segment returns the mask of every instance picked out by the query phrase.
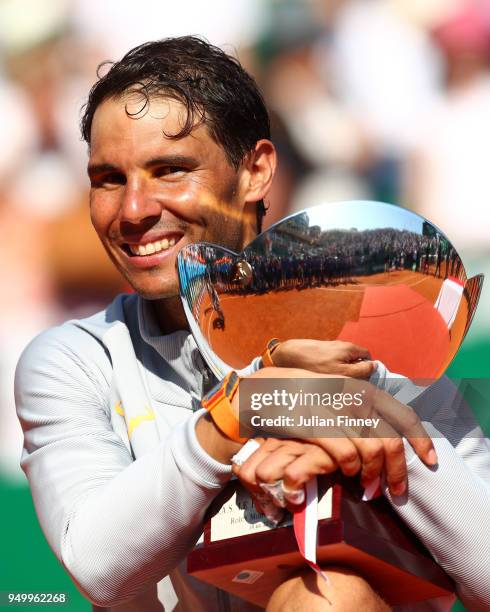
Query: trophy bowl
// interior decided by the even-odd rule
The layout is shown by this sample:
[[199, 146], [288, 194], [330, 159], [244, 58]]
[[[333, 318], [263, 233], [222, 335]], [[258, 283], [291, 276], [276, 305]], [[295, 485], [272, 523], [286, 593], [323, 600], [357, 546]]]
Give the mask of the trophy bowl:
[[369, 349], [372, 358], [384, 363], [388, 370], [412, 378], [439, 378], [455, 355], [470, 325], [481, 292], [482, 274], [468, 279], [460, 257], [446, 236], [430, 222], [414, 213], [393, 205], [367, 201], [351, 201], [317, 206], [287, 217], [258, 236], [239, 254], [217, 245], [203, 243], [190, 245], [181, 250], [178, 257], [181, 297], [191, 330], [204, 357], [216, 376], [221, 378], [232, 369], [241, 370], [263, 351], [270, 337], [282, 340], [297, 338], [349, 341]]

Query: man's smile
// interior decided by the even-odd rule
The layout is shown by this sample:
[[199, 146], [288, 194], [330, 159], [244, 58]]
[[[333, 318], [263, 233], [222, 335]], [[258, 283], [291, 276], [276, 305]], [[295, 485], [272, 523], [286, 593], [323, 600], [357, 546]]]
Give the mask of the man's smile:
[[169, 239], [165, 238], [163, 240], [159, 241], [150, 242], [146, 244], [141, 244], [133, 245], [131, 244], [127, 245], [133, 255], [145, 256], [157, 253], [162, 250], [166, 250], [170, 247], [174, 246], [176, 241], [173, 237]]
[[182, 246], [181, 242], [184, 235], [182, 232], [173, 232], [159, 235], [159, 237], [149, 236], [135, 240], [124, 242], [117, 247], [124, 253], [124, 259], [132, 266], [140, 268], [155, 267], [169, 257], [176, 255]]

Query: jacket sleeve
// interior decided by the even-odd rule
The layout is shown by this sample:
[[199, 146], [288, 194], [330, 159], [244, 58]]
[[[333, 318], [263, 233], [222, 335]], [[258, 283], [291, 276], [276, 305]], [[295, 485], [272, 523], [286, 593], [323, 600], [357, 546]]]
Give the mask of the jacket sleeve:
[[200, 415], [199, 411], [171, 430], [159, 446], [134, 461], [127, 447], [111, 426], [108, 401], [111, 375], [110, 361], [102, 345], [89, 334], [73, 326], [66, 325], [46, 332], [34, 340], [25, 350], [17, 367], [15, 386], [18, 415], [24, 431], [24, 446], [21, 465], [29, 481], [38, 518], [50, 546], [84, 594], [98, 606], [113, 606], [130, 599], [147, 586], [163, 578], [182, 560], [201, 534], [204, 511], [230, 478], [230, 467], [219, 463], [202, 450], [195, 435], [195, 424]]
[[467, 404], [451, 381], [444, 377], [435, 383], [427, 392], [418, 396], [412, 404], [432, 438], [438, 455], [438, 465], [433, 468], [426, 467], [407, 443], [405, 447], [408, 467], [408, 494], [400, 498], [392, 497], [386, 485], [383, 491], [395, 510], [425, 545], [439, 564], [455, 582], [457, 595], [469, 611], [475, 612], [490, 610], [490, 532], [488, 528], [490, 521], [490, 444], [475, 420]]

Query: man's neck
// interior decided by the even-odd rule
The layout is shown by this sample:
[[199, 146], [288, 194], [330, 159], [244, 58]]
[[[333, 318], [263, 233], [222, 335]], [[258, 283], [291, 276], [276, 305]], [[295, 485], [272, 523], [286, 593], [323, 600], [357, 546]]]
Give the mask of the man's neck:
[[156, 318], [161, 332], [165, 335], [180, 330], [189, 330], [189, 326], [186, 318], [180, 298], [176, 295], [175, 297], [167, 298], [152, 302]]

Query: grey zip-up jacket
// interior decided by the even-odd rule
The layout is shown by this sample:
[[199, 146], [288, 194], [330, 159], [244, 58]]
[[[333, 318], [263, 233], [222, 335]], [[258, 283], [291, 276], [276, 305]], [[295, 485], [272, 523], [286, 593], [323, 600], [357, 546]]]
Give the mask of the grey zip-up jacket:
[[[169, 610], [246, 612], [257, 609], [185, 574], [185, 557], [201, 534], [205, 511], [230, 478], [230, 467], [214, 460], [200, 447], [195, 434], [206, 369], [192, 336], [183, 331], [161, 336], [150, 303], [135, 295], [121, 295], [104, 311], [84, 320], [71, 321], [40, 334], [24, 351], [16, 372], [16, 403], [25, 437], [22, 466], [29, 480], [39, 521], [51, 548], [81, 590], [96, 606], [121, 612]], [[384, 495], [456, 583], [458, 593], [470, 611], [490, 610], [490, 444], [473, 420], [461, 422], [447, 409], [457, 391], [444, 379], [432, 387], [429, 398], [414, 406], [433, 437], [439, 460], [438, 469], [427, 469], [406, 444], [409, 478], [409, 498], [393, 501], [385, 486]], [[136, 453], [132, 439], [137, 429], [151, 426], [158, 432], [158, 442]], [[396, 384], [380, 366], [373, 382], [395, 394]], [[133, 350], [126, 351], [109, 339], [117, 326], [125, 331]], [[450, 602], [436, 601], [403, 610], [449, 609]], [[128, 425], [123, 411], [139, 401], [141, 409]], [[406, 385], [399, 394], [401, 402], [414, 399], [406, 396]]]

